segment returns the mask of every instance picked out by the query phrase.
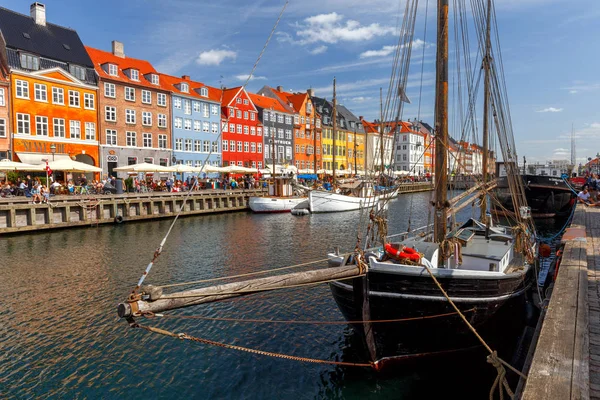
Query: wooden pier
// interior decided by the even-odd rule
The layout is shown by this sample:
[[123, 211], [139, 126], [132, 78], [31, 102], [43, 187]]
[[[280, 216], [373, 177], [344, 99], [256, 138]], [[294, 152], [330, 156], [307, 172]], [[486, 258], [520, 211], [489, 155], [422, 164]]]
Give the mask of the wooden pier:
[[524, 399], [600, 399], [600, 212], [600, 208], [586, 206], [578, 204], [572, 224], [563, 237], [565, 245], [562, 259], [535, 351], [522, 397]]
[[170, 193], [166, 192], [113, 195], [90, 195], [60, 196], [52, 197], [50, 204], [32, 204], [30, 198], [16, 197], [0, 200], [0, 234], [90, 225], [173, 217], [183, 205], [182, 216], [247, 210], [249, 196], [262, 196], [266, 193], [261, 189], [254, 190], [211, 190], [194, 192], [188, 196], [188, 193]]

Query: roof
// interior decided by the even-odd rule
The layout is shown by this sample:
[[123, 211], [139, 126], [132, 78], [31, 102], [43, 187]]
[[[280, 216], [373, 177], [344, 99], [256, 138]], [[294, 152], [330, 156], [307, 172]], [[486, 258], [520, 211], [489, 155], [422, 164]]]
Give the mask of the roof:
[[250, 100], [254, 103], [255, 107], [263, 109], [272, 109], [276, 111], [286, 113], [290, 112], [285, 108], [283, 106], [280, 102], [275, 99], [262, 95], [252, 93], [248, 93]]
[[33, 54], [52, 59], [88, 67], [92, 67], [93, 65], [76, 31], [71, 29], [50, 23], [46, 23], [46, 26], [38, 25], [30, 16], [21, 14], [5, 8], [0, 7], [0, 30], [6, 42], [7, 47], [29, 52]]
[[[120, 58], [109, 52], [93, 48], [87, 46], [85, 47], [92, 61], [95, 69], [98, 75], [101, 79], [114, 81], [146, 87], [154, 89], [160, 89], [170, 91], [170, 89], [159, 81], [159, 85], [152, 84], [144, 75], [153, 73], [158, 75], [158, 73], [148, 61], [127, 57]], [[118, 76], [111, 75], [101, 66], [108, 63], [118, 65]], [[128, 69], [135, 69], [139, 71], [139, 81], [130, 79], [123, 71]]]
[[243, 88], [243, 86], [239, 86], [237, 87], [231, 88], [227, 88], [223, 89], [222, 106], [226, 107], [230, 105], [230, 104], [233, 100]]
[[[184, 96], [192, 97], [204, 100], [215, 102], [221, 104], [222, 90], [220, 89], [208, 86], [200, 82], [190, 80], [189, 78], [179, 77], [159, 73], [159, 81], [162, 88], [170, 91], [170, 92]], [[189, 86], [189, 92], [182, 92], [177, 85], [186, 82]], [[208, 88], [208, 97], [202, 96], [200, 94], [200, 88]]]
[[293, 95], [292, 93], [284, 92], [266, 85], [259, 90], [259, 94], [275, 99], [279, 102], [282, 107], [287, 110], [284, 112], [293, 113], [298, 112], [301, 107], [302, 103], [295, 109], [293, 103], [290, 107], [290, 100], [289, 96]]

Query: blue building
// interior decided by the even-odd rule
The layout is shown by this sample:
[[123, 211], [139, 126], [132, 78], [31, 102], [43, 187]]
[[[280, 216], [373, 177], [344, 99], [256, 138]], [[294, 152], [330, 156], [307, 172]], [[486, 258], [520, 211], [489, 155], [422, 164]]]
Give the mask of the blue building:
[[[171, 90], [171, 105], [173, 156], [172, 165], [180, 164], [199, 167], [205, 162], [214, 166], [221, 166], [221, 148], [220, 143], [221, 125], [221, 90], [197, 82], [191, 81], [189, 76], [185, 75], [180, 78], [163, 74], [160, 74], [161, 83]], [[183, 174], [185, 178], [189, 174]]]

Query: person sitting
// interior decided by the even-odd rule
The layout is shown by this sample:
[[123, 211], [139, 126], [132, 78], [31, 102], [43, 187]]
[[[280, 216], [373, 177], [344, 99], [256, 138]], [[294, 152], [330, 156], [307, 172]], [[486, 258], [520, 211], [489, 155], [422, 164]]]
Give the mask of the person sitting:
[[7, 182], [5, 186], [4, 184], [2, 187], [1, 194], [2, 197], [9, 197], [13, 195], [12, 187], [11, 187], [10, 183]]
[[61, 185], [58, 181], [54, 181], [50, 186], [50, 193], [55, 195], [59, 193]]
[[589, 192], [587, 187], [577, 194], [578, 202], [586, 204], [588, 204], [592, 203], [590, 199], [591, 198], [591, 194]]
[[25, 181], [21, 181], [18, 187], [16, 194], [18, 196], [25, 196], [25, 192], [27, 188]]
[[41, 183], [37, 182], [36, 181], [31, 191], [33, 204], [39, 204], [42, 202], [42, 198], [40, 193], [41, 187]]
[[43, 185], [42, 185], [40, 189], [40, 194], [41, 202], [47, 204], [49, 203], [49, 198], [50, 194], [48, 189]]
[[75, 189], [75, 187], [72, 180], [69, 180], [67, 186], [68, 192], [71, 194], [73, 194]]

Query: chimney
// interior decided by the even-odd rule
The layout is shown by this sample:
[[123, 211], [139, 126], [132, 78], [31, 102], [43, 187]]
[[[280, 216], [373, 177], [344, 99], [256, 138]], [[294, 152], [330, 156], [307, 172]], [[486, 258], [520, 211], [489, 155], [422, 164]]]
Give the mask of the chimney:
[[182, 75], [182, 79], [188, 81], [190, 80], [190, 76], [188, 75]]
[[46, 26], [46, 14], [45, 5], [41, 3], [37, 2], [34, 3], [30, 5], [30, 14], [31, 18], [35, 20], [36, 25]]
[[282, 92], [283, 92], [283, 87], [281, 86], [277, 86], [277, 91]]
[[363, 116], [359, 116], [359, 118], [362, 122], [363, 119]]
[[307, 92], [308, 96], [312, 97], [316, 96], [315, 95], [314, 89], [310, 88], [311, 89], [307, 89]]
[[124, 47], [123, 43], [115, 40], [113, 40], [112, 43], [112, 54], [116, 56], [121, 58], [125, 58], [124, 49]]

